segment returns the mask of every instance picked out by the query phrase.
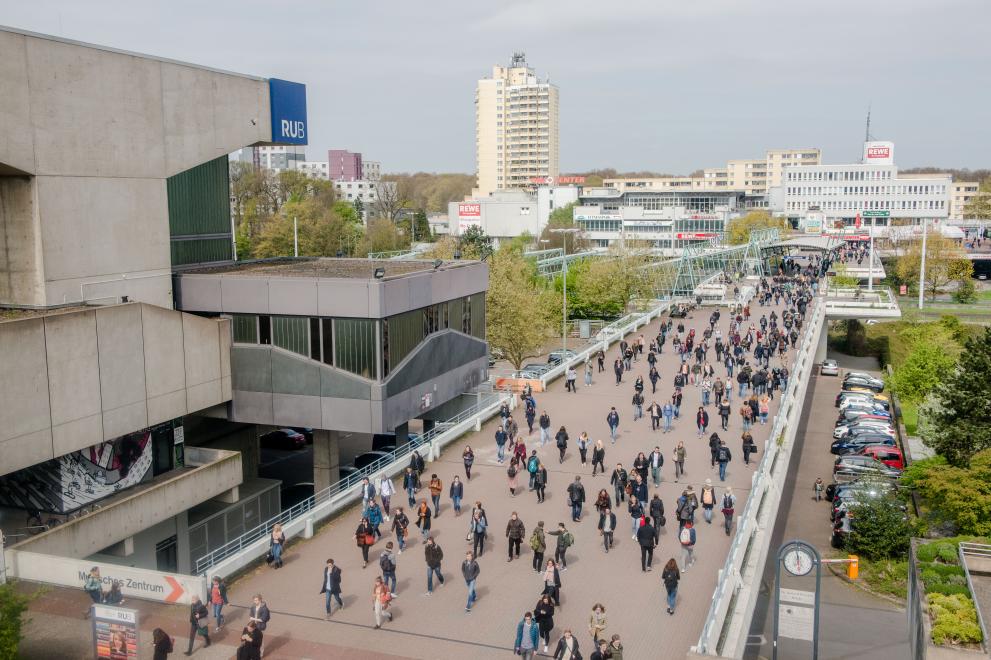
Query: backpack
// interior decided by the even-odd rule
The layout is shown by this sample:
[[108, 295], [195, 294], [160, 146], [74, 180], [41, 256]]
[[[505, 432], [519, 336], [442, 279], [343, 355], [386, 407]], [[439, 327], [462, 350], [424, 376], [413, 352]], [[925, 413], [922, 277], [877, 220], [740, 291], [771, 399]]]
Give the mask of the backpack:
[[566, 531], [562, 537], [562, 542], [566, 548], [572, 546], [574, 542], [574, 538], [570, 531]]
[[733, 508], [733, 501], [729, 494], [725, 494], [723, 500], [722, 506], [723, 510], [728, 510]]
[[517, 472], [515, 467], [511, 465], [507, 470], [507, 474], [509, 478], [513, 478], [516, 476]]
[[394, 571], [396, 567], [393, 561], [391, 561], [390, 556], [384, 553], [380, 558], [380, 566], [383, 572], [390, 572]]
[[535, 455], [529, 459], [527, 468], [528, 472], [532, 473], [536, 473], [538, 468], [539, 460]]
[[543, 538], [539, 535], [537, 531], [534, 531], [530, 539], [529, 544], [531, 548], [534, 552], [541, 552], [546, 548]]
[[691, 544], [691, 531], [688, 527], [684, 527], [679, 535], [679, 539], [681, 544], [686, 546]]
[[714, 491], [710, 489], [703, 489], [702, 494], [702, 503], [708, 505], [714, 504]]
[[728, 449], [724, 446], [719, 448], [718, 453], [718, 462], [728, 462], [730, 459], [730, 453]]

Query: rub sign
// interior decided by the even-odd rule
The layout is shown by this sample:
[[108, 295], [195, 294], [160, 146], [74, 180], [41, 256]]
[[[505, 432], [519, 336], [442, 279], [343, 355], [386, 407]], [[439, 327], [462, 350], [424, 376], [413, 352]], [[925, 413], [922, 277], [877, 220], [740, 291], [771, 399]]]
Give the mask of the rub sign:
[[306, 88], [303, 84], [276, 79], [269, 79], [270, 97], [272, 142], [276, 144], [299, 145], [307, 145]]

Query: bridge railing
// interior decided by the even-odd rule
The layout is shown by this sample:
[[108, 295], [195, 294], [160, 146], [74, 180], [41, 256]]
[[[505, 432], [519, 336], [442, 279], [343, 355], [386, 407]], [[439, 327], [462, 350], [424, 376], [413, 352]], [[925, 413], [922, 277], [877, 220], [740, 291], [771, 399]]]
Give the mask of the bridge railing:
[[742, 657], [759, 591], [759, 577], [770, 549], [770, 541], [808, 384], [820, 335], [824, 331], [825, 305], [821, 296], [816, 302], [806, 326], [805, 336], [793, 362], [788, 384], [782, 396], [780, 409], [775, 417], [762, 459], [753, 477], [750, 495], [737, 523], [737, 528], [723, 567], [720, 571], [712, 602], [695, 650], [698, 654]]

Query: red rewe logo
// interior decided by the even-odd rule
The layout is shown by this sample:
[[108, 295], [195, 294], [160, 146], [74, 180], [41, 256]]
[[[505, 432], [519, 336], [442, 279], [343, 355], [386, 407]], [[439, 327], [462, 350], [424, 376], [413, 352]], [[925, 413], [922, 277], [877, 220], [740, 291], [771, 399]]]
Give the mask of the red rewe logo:
[[473, 204], [459, 204], [458, 214], [462, 217], [480, 217], [480, 204], [477, 203]]
[[869, 147], [867, 151], [867, 158], [890, 158], [890, 151], [889, 147]]

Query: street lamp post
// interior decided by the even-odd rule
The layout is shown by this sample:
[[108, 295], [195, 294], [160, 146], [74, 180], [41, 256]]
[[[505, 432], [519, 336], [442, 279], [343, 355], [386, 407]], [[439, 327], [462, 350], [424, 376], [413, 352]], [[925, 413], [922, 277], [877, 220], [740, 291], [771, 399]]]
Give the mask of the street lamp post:
[[559, 233], [564, 234], [563, 239], [563, 283], [562, 320], [562, 361], [564, 361], [566, 353], [567, 325], [567, 265], [568, 267], [567, 238], [568, 234], [573, 234], [581, 231], [577, 228], [559, 228], [557, 229], [551, 229], [551, 233]]
[[925, 279], [926, 255], [927, 231], [927, 219], [923, 217], [923, 228], [921, 254], [918, 302], [918, 309], [923, 310]]

